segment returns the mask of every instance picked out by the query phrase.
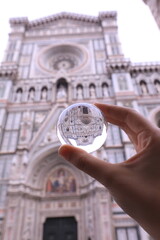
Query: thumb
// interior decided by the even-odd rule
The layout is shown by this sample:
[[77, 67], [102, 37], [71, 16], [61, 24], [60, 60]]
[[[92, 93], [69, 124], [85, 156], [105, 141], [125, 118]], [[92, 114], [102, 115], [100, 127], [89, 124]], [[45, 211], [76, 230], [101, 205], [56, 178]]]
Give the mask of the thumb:
[[78, 168], [97, 180], [107, 187], [111, 187], [109, 186], [112, 185], [114, 178], [117, 174], [120, 175], [116, 172], [120, 171], [118, 169], [119, 167], [117, 163], [116, 165], [114, 164], [108, 163], [93, 156], [81, 149], [70, 145], [62, 145], [59, 149], [59, 155], [60, 155], [65, 159], [74, 165]]

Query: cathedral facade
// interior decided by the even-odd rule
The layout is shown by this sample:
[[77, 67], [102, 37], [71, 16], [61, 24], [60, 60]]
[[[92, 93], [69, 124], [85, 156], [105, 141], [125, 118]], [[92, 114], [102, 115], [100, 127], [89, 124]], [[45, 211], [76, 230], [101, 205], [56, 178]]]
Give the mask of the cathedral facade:
[[[60, 143], [57, 137], [56, 126], [59, 115], [67, 106], [74, 103], [85, 102], [89, 103], [100, 102], [133, 108], [148, 118], [160, 128], [160, 63], [133, 63], [123, 55], [120, 42], [118, 37], [117, 18], [116, 12], [102, 12], [96, 17], [86, 16], [66, 12], [31, 21], [26, 18], [18, 18], [10, 19], [11, 30], [4, 58], [0, 68], [0, 193], [0, 240], [112, 240], [151, 240], [150, 236], [131, 218], [118, 206], [107, 190], [102, 185], [61, 158], [58, 154]], [[93, 154], [104, 160], [113, 163], [123, 162], [135, 153], [133, 146], [124, 132], [116, 126], [110, 124], [108, 128], [107, 139], [103, 146]]]

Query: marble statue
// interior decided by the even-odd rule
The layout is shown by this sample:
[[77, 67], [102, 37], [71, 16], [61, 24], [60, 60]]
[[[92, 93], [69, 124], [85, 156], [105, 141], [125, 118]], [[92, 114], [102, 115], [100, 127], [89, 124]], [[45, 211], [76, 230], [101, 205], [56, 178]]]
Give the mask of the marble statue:
[[57, 95], [57, 99], [66, 99], [67, 95], [66, 88], [65, 89], [64, 85], [61, 84], [58, 89]]

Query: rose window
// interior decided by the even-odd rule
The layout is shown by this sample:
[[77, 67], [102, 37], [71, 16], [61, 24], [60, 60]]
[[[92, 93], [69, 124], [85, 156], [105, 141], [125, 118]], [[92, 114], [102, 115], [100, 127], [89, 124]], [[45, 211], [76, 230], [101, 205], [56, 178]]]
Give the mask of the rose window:
[[74, 71], [78, 70], [85, 65], [86, 62], [88, 57], [87, 58], [87, 53], [85, 49], [80, 46], [74, 45], [64, 44], [66, 45], [58, 45], [46, 48], [41, 51], [38, 62], [41, 67], [45, 70], [51, 72], [56, 72], [62, 70], [69, 72], [70, 71]]

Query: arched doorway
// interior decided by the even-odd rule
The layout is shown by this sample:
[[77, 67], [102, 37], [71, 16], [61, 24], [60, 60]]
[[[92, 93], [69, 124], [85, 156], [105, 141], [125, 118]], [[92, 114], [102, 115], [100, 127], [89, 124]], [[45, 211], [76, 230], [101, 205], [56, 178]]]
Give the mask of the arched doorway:
[[43, 240], [77, 240], [77, 223], [74, 217], [58, 217], [54, 218], [47, 218], [44, 224], [43, 233]]
[[[68, 164], [65, 160], [58, 155], [56, 148], [52, 147], [52, 151], [45, 147], [44, 146], [32, 160], [30, 167], [28, 171], [27, 182], [35, 189], [40, 189], [40, 197], [41, 201], [35, 202], [36, 210], [33, 210], [37, 220], [33, 222], [33, 227], [35, 231], [34, 240], [59, 240], [63, 239], [68, 240], [78, 240], [85, 239], [85, 230], [84, 232], [85, 225], [82, 219], [85, 209], [83, 210], [81, 207], [82, 201], [80, 193], [80, 186], [86, 185], [87, 179], [82, 172], [77, 170], [73, 166]], [[59, 226], [57, 229], [57, 225]]]

